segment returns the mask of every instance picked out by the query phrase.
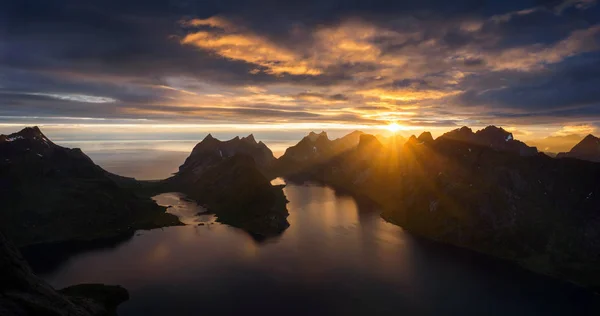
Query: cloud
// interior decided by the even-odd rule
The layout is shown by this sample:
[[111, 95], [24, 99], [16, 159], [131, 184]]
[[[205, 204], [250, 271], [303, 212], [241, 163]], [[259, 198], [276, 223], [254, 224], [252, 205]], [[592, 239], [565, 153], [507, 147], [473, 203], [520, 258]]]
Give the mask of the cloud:
[[491, 4], [486, 2], [425, 0], [416, 2], [375, 0], [370, 2], [340, 1], [252, 1], [228, 0], [195, 2], [166, 0], [98, 1], [52, 0], [46, 1], [24, 0], [7, 3], [0, 40], [0, 117], [44, 116], [119, 119], [150, 119], [156, 121], [189, 121], [243, 123], [258, 118], [263, 122], [289, 120], [377, 124], [396, 119], [409, 126], [501, 123], [579, 125], [600, 122], [598, 88], [600, 75], [600, 10], [594, 1], [504, 1]]
[[596, 126], [595, 126], [588, 124], [583, 124], [579, 125], [570, 125], [564, 126], [559, 130], [553, 133], [554, 136], [566, 136], [574, 134], [582, 135], [593, 134], [596, 130]]
[[42, 96], [57, 99], [59, 100], [72, 101], [88, 103], [109, 103], [116, 102], [117, 100], [107, 97], [92, 96], [88, 95], [74, 94], [62, 94], [40, 93], [35, 93], [23, 93], [26, 94], [36, 96]]
[[597, 1], [595, 0], [565, 0], [554, 8], [555, 12], [559, 13], [559, 14], [563, 12], [565, 10], [570, 7], [574, 7], [581, 10], [587, 9], [595, 5]]
[[295, 95], [294, 96], [295, 98], [304, 100], [315, 101], [329, 101], [338, 102], [347, 101], [349, 100], [348, 96], [345, 95], [340, 93], [329, 95], [321, 93], [307, 92], [302, 92]]
[[566, 58], [574, 55], [598, 50], [600, 46], [600, 25], [595, 25], [591, 27], [574, 31], [566, 38], [549, 46], [534, 44], [528, 46], [501, 50], [497, 53], [488, 54], [488, 56], [468, 56], [468, 58], [484, 58], [489, 66], [494, 70], [526, 70], [539, 67], [543, 67], [547, 64], [558, 63]]
[[243, 61], [261, 67], [251, 70], [251, 73], [256, 73], [265, 69], [266, 73], [275, 74], [308, 75], [316, 75], [321, 74], [321, 70], [310, 66], [306, 61], [299, 60], [300, 56], [291, 51], [277, 45], [258, 35], [236, 29], [233, 24], [219, 17], [212, 17], [207, 19], [201, 20], [197, 19], [185, 22], [184, 25], [203, 26], [210, 26], [219, 30], [213, 30], [197, 31], [186, 35], [181, 41], [182, 44], [193, 45], [197, 47], [214, 53], [225, 58]]

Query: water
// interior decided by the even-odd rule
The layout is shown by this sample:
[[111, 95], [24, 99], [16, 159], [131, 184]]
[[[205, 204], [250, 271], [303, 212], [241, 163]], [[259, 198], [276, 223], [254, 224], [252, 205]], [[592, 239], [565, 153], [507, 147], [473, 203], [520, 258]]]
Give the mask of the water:
[[[154, 198], [161, 204], [171, 206], [169, 212], [178, 215], [187, 226], [141, 231], [128, 238], [113, 240], [99, 248], [89, 249], [68, 256], [49, 250], [50, 258], [35, 257], [34, 266], [43, 278], [58, 288], [81, 283], [121, 284], [130, 291], [131, 299], [119, 307], [119, 315], [199, 315], [212, 313], [218, 315], [391, 315], [600, 315], [599, 297], [587, 291], [522, 270], [512, 265], [467, 251], [418, 239], [396, 226], [382, 221], [376, 208], [358, 204], [350, 197], [337, 194], [330, 188], [313, 184], [288, 184], [284, 190], [289, 202], [288, 206], [290, 227], [280, 236], [260, 243], [241, 230], [214, 222], [214, 216], [198, 214], [204, 210], [176, 193], [164, 194]], [[182, 163], [188, 153], [170, 148], [137, 148], [144, 143], [126, 144], [129, 150], [116, 150], [109, 144], [83, 144], [84, 151], [102, 167], [111, 166], [139, 179], [164, 178]]]
[[[172, 173], [176, 172], [197, 143], [197, 140], [153, 140], [138, 139], [134, 140], [56, 140], [57, 145], [72, 148], [80, 148], [97, 164], [101, 166], [106, 170], [116, 174], [141, 180], [148, 180], [163, 179], [169, 177]], [[258, 139], [266, 143], [277, 158], [289, 147], [295, 144], [291, 141], [266, 139]], [[215, 134], [216, 138], [220, 135], [222, 140], [230, 139], [229, 135], [223, 135]]]
[[197, 215], [201, 208], [175, 194], [165, 194], [155, 198], [162, 204], [171, 205], [170, 211], [182, 217], [185, 222], [193, 225], [139, 232], [131, 239], [115, 246], [78, 254], [42, 276], [57, 288], [74, 284], [91, 282], [123, 285], [131, 292], [131, 299], [119, 308], [120, 315], [197, 315], [201, 314], [322, 315], [342, 314], [363, 315], [389, 314], [426, 315], [452, 314], [493, 315], [580, 315], [597, 313], [597, 297], [585, 291], [470, 252], [415, 239], [398, 227], [383, 221], [375, 208], [359, 206], [351, 197], [338, 195], [330, 188], [312, 184], [288, 184], [284, 191], [290, 201], [288, 205], [290, 228], [277, 238], [259, 244], [241, 230], [217, 223], [208, 215]]

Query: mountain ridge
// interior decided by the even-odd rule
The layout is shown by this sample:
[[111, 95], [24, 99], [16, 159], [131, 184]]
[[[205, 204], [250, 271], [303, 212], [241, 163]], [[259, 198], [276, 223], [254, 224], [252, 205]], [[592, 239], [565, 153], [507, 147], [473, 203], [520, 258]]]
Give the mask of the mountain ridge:
[[137, 229], [144, 229], [181, 224], [176, 216], [166, 213], [164, 208], [160, 207], [148, 198], [138, 196], [133, 190], [121, 186], [120, 177], [109, 173], [97, 165], [79, 149], [71, 149], [59, 146], [50, 141], [37, 127], [30, 127], [9, 135], [3, 135], [0, 145], [0, 195], [5, 207], [0, 213], [0, 226], [11, 239], [20, 246], [38, 243], [53, 242], [71, 239], [83, 239], [113, 236], [127, 233]]
[[[413, 134], [400, 151], [384, 146], [367, 146], [367, 136], [363, 145], [340, 154], [327, 161], [316, 163], [288, 176], [293, 179], [309, 180], [322, 183], [379, 205], [385, 219], [417, 235], [512, 261], [530, 270], [564, 279], [595, 289], [600, 289], [600, 258], [594, 255], [600, 252], [600, 164], [591, 162], [551, 158], [514, 139], [511, 133], [499, 128], [491, 128], [478, 137], [468, 126], [454, 131], [463, 137], [439, 137], [432, 141], [421, 141]], [[503, 148], [502, 143], [510, 144]]]
[[600, 138], [597, 137], [591, 134], [590, 134], [585, 137], [578, 143], [568, 152], [563, 152], [558, 154], [556, 158], [573, 158], [577, 159], [590, 161], [595, 162], [600, 162]]

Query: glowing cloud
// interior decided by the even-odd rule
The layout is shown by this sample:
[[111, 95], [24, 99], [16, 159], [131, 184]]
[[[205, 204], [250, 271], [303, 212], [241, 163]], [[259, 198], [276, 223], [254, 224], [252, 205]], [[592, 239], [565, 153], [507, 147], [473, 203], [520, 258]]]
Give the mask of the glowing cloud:
[[580, 125], [570, 125], [564, 126], [559, 130], [552, 134], [558, 136], [566, 136], [574, 134], [581, 135], [585, 135], [594, 133], [596, 131], [596, 127], [592, 125], [587, 124], [584, 124]]

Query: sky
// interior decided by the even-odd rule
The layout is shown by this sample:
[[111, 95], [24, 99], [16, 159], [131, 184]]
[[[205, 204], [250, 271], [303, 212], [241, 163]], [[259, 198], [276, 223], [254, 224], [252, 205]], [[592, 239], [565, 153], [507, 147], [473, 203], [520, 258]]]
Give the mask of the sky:
[[290, 1], [209, 0], [197, 1], [161, 0], [86, 0], [0, 0], [0, 132], [7, 133], [27, 125], [37, 125], [62, 139], [129, 137], [159, 138], [165, 135], [192, 135], [214, 131], [226, 134], [263, 133], [263, 138], [287, 138], [313, 130], [340, 131], [379, 130], [391, 123], [399, 124], [404, 135], [430, 130], [435, 135], [466, 125], [477, 128], [492, 124], [505, 127], [521, 139], [593, 134], [600, 125], [600, 7], [595, 0], [522, 0], [516, 1], [448, 0], [393, 1], [387, 0], [355, 1], [346, 0]]

